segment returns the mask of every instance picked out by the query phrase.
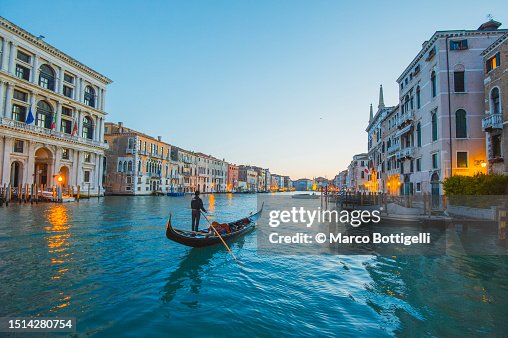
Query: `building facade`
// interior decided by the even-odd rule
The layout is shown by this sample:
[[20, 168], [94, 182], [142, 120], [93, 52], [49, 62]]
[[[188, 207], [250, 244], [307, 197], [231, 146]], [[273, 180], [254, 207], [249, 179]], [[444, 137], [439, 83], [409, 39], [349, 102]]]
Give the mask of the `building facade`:
[[367, 186], [368, 180], [368, 172], [369, 174], [368, 165], [369, 160], [367, 153], [363, 153], [354, 155], [352, 160], [348, 167], [347, 172], [347, 179], [346, 186], [349, 191], [364, 191], [368, 190]]
[[[88, 191], [93, 195], [102, 194], [102, 186], [105, 151], [108, 147], [104, 140], [104, 131], [106, 87], [113, 81], [88, 67], [7, 20], [0, 17], [0, 147], [0, 184], [10, 184], [14, 187], [29, 184], [36, 184], [50, 187], [59, 183], [65, 186], [81, 187], [81, 191]], [[59, 176], [63, 179], [60, 183], [56, 181]]]
[[486, 134], [486, 140], [487, 168], [489, 173], [499, 173], [508, 174], [508, 33], [501, 37], [492, 44], [482, 53], [484, 68], [484, 79], [485, 91], [484, 89], [485, 114], [482, 120], [482, 128]]

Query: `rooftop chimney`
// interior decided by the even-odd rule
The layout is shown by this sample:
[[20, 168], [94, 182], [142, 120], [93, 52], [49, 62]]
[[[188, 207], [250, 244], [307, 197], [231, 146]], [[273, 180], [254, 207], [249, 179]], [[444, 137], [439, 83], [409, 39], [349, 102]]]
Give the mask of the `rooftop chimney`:
[[162, 136], [157, 136], [158, 141], [161, 142], [162, 138]]
[[118, 129], [119, 127], [118, 131], [119, 133], [123, 133], [123, 122], [118, 122]]

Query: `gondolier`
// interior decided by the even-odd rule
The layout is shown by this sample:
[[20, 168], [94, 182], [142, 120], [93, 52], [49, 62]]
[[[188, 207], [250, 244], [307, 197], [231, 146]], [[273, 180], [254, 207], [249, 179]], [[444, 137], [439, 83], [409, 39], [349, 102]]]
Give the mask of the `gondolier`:
[[200, 218], [200, 214], [201, 210], [206, 213], [207, 211], [204, 209], [202, 200], [199, 196], [199, 191], [196, 191], [194, 196], [191, 201], [192, 217], [192, 231], [198, 231]]

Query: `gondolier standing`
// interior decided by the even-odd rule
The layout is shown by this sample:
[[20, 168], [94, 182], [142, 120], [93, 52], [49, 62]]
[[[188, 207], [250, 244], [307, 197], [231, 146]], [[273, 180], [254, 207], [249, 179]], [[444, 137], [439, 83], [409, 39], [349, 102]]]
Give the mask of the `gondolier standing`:
[[194, 196], [191, 201], [192, 217], [192, 231], [198, 231], [200, 218], [200, 214], [201, 210], [206, 213], [207, 211], [204, 209], [202, 200], [199, 196], [199, 191], [196, 191]]

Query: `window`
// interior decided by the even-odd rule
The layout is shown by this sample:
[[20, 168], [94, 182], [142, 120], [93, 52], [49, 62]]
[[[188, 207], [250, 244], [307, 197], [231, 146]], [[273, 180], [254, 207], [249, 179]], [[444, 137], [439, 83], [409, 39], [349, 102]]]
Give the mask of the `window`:
[[416, 159], [416, 170], [417, 172], [421, 171], [421, 158], [417, 158], [419, 159]]
[[70, 75], [66, 73], [64, 75], [64, 81], [68, 83], [73, 84], [74, 82], [74, 77], [73, 77]]
[[438, 137], [438, 132], [437, 117], [437, 113], [435, 112], [433, 113], [432, 114], [431, 122], [432, 126], [432, 141], [437, 141]]
[[420, 147], [422, 146], [422, 137], [421, 128], [421, 124], [422, 123], [418, 122], [416, 130], [417, 134], [417, 146]]
[[416, 184], [416, 192], [421, 192], [421, 184], [422, 183], [418, 182]]
[[72, 117], [72, 109], [64, 106], [63, 108], [62, 106], [62, 115], [70, 117]]
[[91, 161], [91, 153], [85, 152], [84, 155], [84, 162], [90, 163]]
[[502, 157], [501, 152], [501, 135], [497, 134], [499, 135], [493, 135], [491, 139], [492, 151], [492, 157], [494, 158], [498, 158]]
[[116, 171], [121, 172], [122, 172], [123, 166], [123, 162], [121, 161], [119, 161], [118, 166], [118, 170]]
[[465, 72], [463, 71], [455, 71], [454, 74], [454, 90], [456, 93], [461, 92], [465, 92], [465, 88], [464, 77]]
[[30, 64], [31, 59], [30, 55], [19, 50], [17, 52], [17, 59], [24, 62], [28, 64]]
[[436, 54], [436, 50], [434, 46], [433, 48], [429, 50], [428, 57], [427, 55], [426, 61], [428, 61], [432, 60], [432, 59], [435, 55]]
[[63, 148], [62, 151], [62, 159], [67, 160], [69, 159], [69, 149], [65, 148]]
[[14, 152], [19, 153], [23, 153], [24, 143], [22, 140], [15, 140], [14, 145]]
[[90, 171], [84, 171], [84, 182], [86, 183], [90, 183]]
[[412, 159], [410, 162], [410, 172], [413, 173], [414, 171], [414, 162]]
[[73, 98], [73, 88], [69, 87], [70, 86], [63, 85], [63, 95], [69, 98]]
[[36, 121], [36, 125], [44, 128], [51, 129], [52, 125], [52, 119], [53, 115], [51, 106], [46, 102], [44, 101], [39, 101], [37, 104]]
[[128, 165], [127, 171], [131, 172], [133, 170], [132, 161], [130, 161], [129, 160]]
[[17, 105], [13, 105], [12, 108], [12, 117], [15, 121], [24, 122], [26, 121], [26, 112], [27, 108], [26, 107]]
[[501, 113], [500, 108], [500, 102], [499, 89], [496, 87], [492, 89], [491, 94], [491, 114], [499, 114]]
[[416, 99], [417, 109], [421, 108], [421, 97], [420, 88], [421, 87], [417, 86], [416, 91]]
[[433, 169], [437, 169], [438, 167], [438, 155], [439, 154], [436, 153], [432, 154], [432, 167]]
[[460, 109], [456, 111], [456, 138], [467, 138], [467, 120], [466, 111], [462, 109]]
[[457, 168], [467, 168], [468, 166], [468, 153], [466, 152], [457, 152]]
[[93, 123], [91, 118], [87, 116], [86, 115], [83, 119], [82, 132], [82, 137], [89, 139], [92, 139], [93, 137]]
[[437, 90], [436, 75], [435, 71], [432, 71], [431, 76], [431, 91], [432, 97], [435, 97], [437, 94]]
[[133, 149], [134, 147], [135, 140], [134, 138], [130, 138], [129, 137], [128, 142], [127, 148], [129, 149]]
[[70, 121], [66, 119], [62, 119], [61, 122], [61, 127], [60, 131], [63, 133], [68, 134], [70, 135], [72, 132], [72, 121]]
[[39, 78], [39, 85], [44, 88], [54, 91], [55, 89], [55, 74], [53, 70], [50, 66], [44, 64], [40, 67]]
[[13, 98], [20, 101], [27, 102], [28, 100], [28, 94], [26, 93], [15, 89], [13, 94]]
[[486, 71], [487, 73], [495, 69], [500, 66], [500, 54], [498, 51], [495, 55], [487, 60], [486, 61]]
[[460, 40], [450, 41], [450, 50], [464, 50], [468, 49], [468, 44], [466, 39], [462, 40]]
[[420, 65], [417, 65], [414, 69], [414, 75], [417, 75], [420, 71]]
[[365, 174], [364, 171], [361, 171], [361, 178], [364, 179], [365, 178]]
[[16, 76], [21, 79], [28, 81], [30, 80], [30, 69], [21, 65], [17, 64], [16, 67]]
[[95, 93], [94, 89], [90, 86], [86, 86], [84, 96], [84, 103], [89, 106], [91, 107], [95, 107]]

